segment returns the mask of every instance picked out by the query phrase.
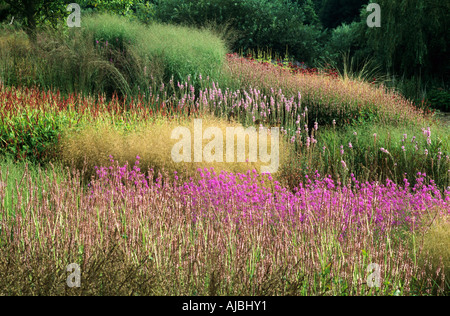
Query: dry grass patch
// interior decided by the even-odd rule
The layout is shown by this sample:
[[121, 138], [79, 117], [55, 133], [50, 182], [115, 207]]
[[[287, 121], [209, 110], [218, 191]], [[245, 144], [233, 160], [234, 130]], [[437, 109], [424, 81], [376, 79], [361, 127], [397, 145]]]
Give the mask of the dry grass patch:
[[[192, 176], [196, 175], [198, 168], [212, 168], [237, 173], [243, 173], [254, 169], [260, 174], [262, 166], [269, 166], [271, 162], [262, 162], [259, 153], [259, 140], [256, 163], [249, 159], [249, 139], [247, 135], [245, 145], [245, 157], [250, 161], [238, 162], [237, 152], [239, 141], [235, 136], [234, 149], [234, 162], [227, 162], [226, 151], [227, 127], [239, 128], [243, 125], [211, 116], [202, 117], [202, 128], [203, 134], [209, 127], [216, 127], [222, 131], [223, 155], [223, 162], [206, 162], [204, 157], [205, 151], [215, 154], [214, 147], [210, 151], [205, 148], [214, 138], [203, 138], [202, 146], [203, 150], [203, 162], [195, 162], [194, 135], [194, 119], [171, 120], [163, 118], [142, 122], [130, 129], [115, 125], [110, 120], [98, 121], [93, 125], [87, 126], [80, 130], [67, 133], [61, 140], [61, 158], [65, 165], [74, 165], [79, 169], [83, 168], [86, 160], [87, 175], [94, 174], [95, 166], [104, 166], [109, 165], [109, 156], [113, 156], [121, 165], [127, 162], [132, 165], [136, 160], [136, 156], [141, 157], [139, 166], [142, 171], [152, 167], [156, 172], [164, 170], [171, 174], [175, 171]], [[173, 147], [183, 139], [179, 138], [172, 139], [172, 132], [178, 127], [185, 127], [190, 131], [191, 139], [191, 162], [175, 162], [172, 156]], [[279, 167], [285, 162], [289, 148], [287, 144], [280, 135], [279, 158]], [[270, 158], [274, 156], [271, 152], [271, 140], [272, 136], [268, 135], [267, 140], [267, 147]], [[183, 155], [183, 149], [178, 152]]]
[[[423, 236], [423, 248], [420, 260], [422, 265], [430, 264], [434, 267], [443, 266], [445, 274], [445, 284], [447, 293], [450, 293], [450, 220], [450, 216], [442, 216], [435, 219]], [[443, 280], [436, 280], [440, 284]]]

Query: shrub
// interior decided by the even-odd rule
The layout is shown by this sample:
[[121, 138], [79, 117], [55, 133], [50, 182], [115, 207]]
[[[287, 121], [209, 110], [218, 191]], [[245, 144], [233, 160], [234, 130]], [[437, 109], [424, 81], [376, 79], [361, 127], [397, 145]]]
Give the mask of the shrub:
[[450, 112], [450, 91], [442, 88], [435, 88], [427, 92], [427, 99], [430, 104], [432, 108], [447, 112]]
[[343, 24], [337, 27], [331, 31], [331, 34], [325, 48], [326, 54], [332, 64], [339, 64], [342, 60], [342, 56], [347, 53], [352, 54], [356, 47], [357, 43], [356, 32], [355, 28], [358, 26], [358, 22], [354, 22], [350, 24]]

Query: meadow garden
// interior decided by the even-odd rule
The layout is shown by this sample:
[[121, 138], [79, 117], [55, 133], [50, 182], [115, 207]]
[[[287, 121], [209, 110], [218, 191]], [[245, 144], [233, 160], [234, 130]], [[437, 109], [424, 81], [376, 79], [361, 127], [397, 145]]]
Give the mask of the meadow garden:
[[[119, 7], [109, 7], [102, 1], [79, 1], [83, 8], [81, 27], [68, 28], [64, 19], [42, 23], [31, 32], [26, 18], [16, 26], [8, 21], [0, 24], [0, 295], [181, 295], [234, 296], [341, 295], [345, 296], [386, 295], [449, 295], [450, 286], [450, 125], [436, 118], [436, 111], [397, 88], [409, 86], [414, 79], [394, 83], [368, 67], [352, 68], [350, 64], [314, 66], [313, 52], [298, 63], [298, 53], [307, 48], [293, 45], [294, 56], [249, 45], [246, 36], [238, 36], [232, 24], [206, 23], [200, 27], [186, 17], [200, 19], [207, 7], [181, 6], [168, 18], [173, 1], [159, 1], [110, 1]], [[250, 159], [250, 148], [244, 147], [245, 159], [225, 159], [225, 152], [210, 151], [216, 159], [205, 161], [173, 161], [174, 129], [181, 127], [194, 133], [197, 119], [202, 119], [203, 132], [210, 127], [226, 132], [228, 128], [253, 128], [260, 131], [280, 130], [269, 139], [280, 146], [277, 172], [261, 172], [267, 161]], [[67, 265], [75, 263], [82, 269], [80, 287], [67, 285]], [[204, 156], [212, 149], [206, 136], [200, 145]], [[139, 3], [133, 14], [124, 14], [124, 5]], [[64, 12], [66, 5], [64, 1], [49, 1], [54, 5]], [[301, 1], [303, 13], [315, 1]], [[313, 39], [305, 36], [306, 46], [314, 48]], [[213, 0], [212, 11], [222, 4]], [[214, 142], [225, 145], [224, 138]]]

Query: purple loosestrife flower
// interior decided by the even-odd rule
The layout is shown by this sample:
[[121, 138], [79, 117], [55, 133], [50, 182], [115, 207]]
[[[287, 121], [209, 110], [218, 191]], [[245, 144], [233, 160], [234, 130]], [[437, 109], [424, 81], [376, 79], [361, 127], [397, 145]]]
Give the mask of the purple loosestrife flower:
[[[194, 221], [203, 218], [227, 223], [231, 220], [252, 225], [260, 225], [268, 223], [276, 225], [281, 224], [285, 221], [295, 229], [311, 229], [307, 226], [309, 214], [314, 214], [314, 218], [318, 221], [340, 220], [345, 228], [351, 223], [363, 223], [374, 214], [371, 225], [383, 229], [391, 225], [407, 225], [411, 227], [420, 221], [421, 215], [434, 209], [448, 212], [450, 199], [450, 188], [442, 196], [432, 181], [425, 185], [425, 174], [418, 173], [418, 180], [413, 190], [408, 189], [409, 184], [405, 178], [403, 187], [388, 180], [385, 185], [375, 182], [358, 183], [354, 174], [350, 175], [355, 188], [351, 188], [339, 182], [335, 183], [328, 174], [321, 179], [317, 169], [313, 180], [305, 176], [305, 180], [293, 192], [281, 186], [279, 182], [274, 181], [270, 174], [263, 181], [255, 170], [242, 174], [235, 174], [222, 171], [217, 175], [213, 169], [198, 169], [202, 179], [196, 181], [191, 177], [189, 182], [178, 182], [160, 176], [154, 181], [153, 172], [147, 177], [137, 168], [130, 169], [129, 165], [119, 166], [117, 163], [111, 171], [104, 167], [97, 168], [98, 174], [90, 186], [92, 193], [90, 200], [93, 205], [98, 203], [108, 205], [112, 200], [116, 206], [127, 200], [127, 207], [155, 211], [153, 205], [157, 200], [170, 211], [178, 205], [191, 214]], [[349, 170], [343, 158], [340, 163], [344, 169]], [[175, 171], [173, 177], [177, 180], [178, 175]], [[118, 178], [126, 180], [117, 182]], [[342, 210], [346, 212], [342, 218]], [[167, 196], [171, 197], [168, 204]], [[325, 205], [330, 209], [324, 210]]]

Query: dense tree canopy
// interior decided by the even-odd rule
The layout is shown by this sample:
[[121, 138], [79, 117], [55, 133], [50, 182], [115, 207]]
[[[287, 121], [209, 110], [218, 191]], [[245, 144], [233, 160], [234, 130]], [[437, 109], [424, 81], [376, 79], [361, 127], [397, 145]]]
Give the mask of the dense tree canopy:
[[[378, 61], [389, 71], [410, 76], [426, 76], [437, 75], [449, 79], [450, 63], [448, 56], [450, 52], [450, 2], [437, 0], [403, 0], [394, 2], [389, 0], [377, 0], [382, 12], [380, 28], [365, 28], [365, 43], [373, 52]], [[363, 24], [367, 14], [363, 12]]]
[[25, 27], [25, 30], [32, 40], [35, 38], [35, 29], [38, 24], [48, 23], [54, 25], [62, 18], [67, 15], [66, 6], [73, 1], [63, 0], [2, 0], [0, 3], [0, 21], [12, 16], [21, 20], [22, 25]]

